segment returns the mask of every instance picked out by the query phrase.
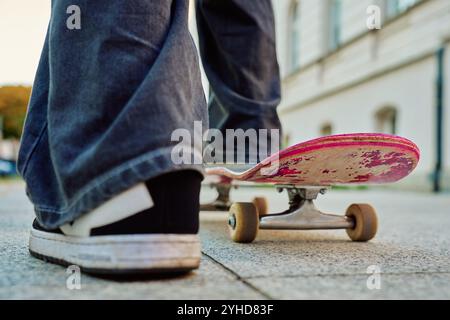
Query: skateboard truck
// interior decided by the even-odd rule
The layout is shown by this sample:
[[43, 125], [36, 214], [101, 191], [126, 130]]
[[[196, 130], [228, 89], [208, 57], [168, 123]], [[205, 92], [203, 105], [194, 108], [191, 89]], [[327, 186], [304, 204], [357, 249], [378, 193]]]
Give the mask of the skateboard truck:
[[[238, 185], [232, 184], [232, 180], [221, 176], [220, 182], [210, 183], [210, 187], [216, 189], [217, 193], [217, 196], [215, 200], [209, 203], [200, 205], [200, 211], [228, 211], [233, 203], [230, 199], [230, 192], [232, 188], [237, 189]], [[267, 201], [265, 197], [254, 197], [252, 202], [256, 207], [261, 215], [267, 214], [268, 206]]]
[[[218, 194], [215, 200], [210, 203], [200, 205], [200, 210], [205, 211], [228, 211], [232, 204], [230, 200], [230, 191], [233, 186], [230, 182], [219, 182], [217, 183], [211, 183], [209, 187], [216, 189]], [[235, 185], [234, 188], [238, 188]]]
[[323, 194], [327, 191], [327, 187], [307, 187], [303, 186], [299, 187], [292, 185], [276, 185], [279, 192], [286, 190], [289, 198], [289, 209], [281, 213], [269, 214], [261, 214], [253, 203], [236, 203], [231, 206], [229, 213], [229, 218], [228, 223], [231, 237], [236, 242], [251, 242], [255, 239], [259, 229], [300, 230], [335, 229], [346, 229], [347, 233], [352, 240], [357, 241], [367, 241], [374, 237], [377, 230], [377, 219], [375, 210], [369, 204], [353, 204], [347, 208], [346, 215], [339, 215], [327, 214], [320, 211], [314, 206], [314, 201], [319, 194]]
[[323, 229], [345, 229], [354, 227], [354, 222], [352, 218], [345, 216], [326, 214], [318, 210], [313, 202], [319, 194], [325, 194], [327, 188], [317, 187], [305, 187], [297, 188], [293, 186], [280, 186], [277, 188], [281, 193], [285, 188], [288, 194], [290, 207], [287, 212], [260, 217], [259, 229], [295, 229], [300, 230]]

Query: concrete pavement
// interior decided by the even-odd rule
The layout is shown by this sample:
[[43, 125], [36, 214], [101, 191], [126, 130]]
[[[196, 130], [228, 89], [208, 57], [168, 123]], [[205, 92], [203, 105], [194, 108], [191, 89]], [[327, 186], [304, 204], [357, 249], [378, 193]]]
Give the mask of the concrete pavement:
[[[201, 216], [201, 234], [203, 250], [203, 261], [200, 269], [188, 275], [172, 279], [146, 279], [114, 280], [97, 278], [82, 274], [81, 279], [81, 290], [69, 290], [66, 286], [67, 275], [65, 268], [45, 263], [30, 256], [27, 249], [28, 234], [33, 215], [32, 208], [24, 195], [24, 185], [19, 182], [0, 183], [0, 298], [7, 299], [224, 299], [400, 299], [450, 299], [450, 194], [437, 195], [394, 191], [388, 189], [352, 190], [334, 190], [318, 199], [317, 204], [322, 211], [342, 213], [351, 202], [369, 202], [377, 208], [380, 222], [377, 238], [368, 243], [353, 243], [349, 241], [344, 231], [261, 231], [253, 244], [235, 244], [229, 240], [226, 227], [226, 213], [203, 212]], [[232, 192], [235, 201], [248, 201], [255, 195], [266, 195], [270, 202], [270, 210], [280, 211], [286, 207], [285, 194], [278, 194], [269, 188], [242, 188]], [[372, 275], [366, 272], [370, 266], [381, 272], [379, 276], [380, 289], [367, 289], [368, 277]], [[202, 191], [202, 200], [206, 201], [214, 197], [213, 191], [205, 187]]]

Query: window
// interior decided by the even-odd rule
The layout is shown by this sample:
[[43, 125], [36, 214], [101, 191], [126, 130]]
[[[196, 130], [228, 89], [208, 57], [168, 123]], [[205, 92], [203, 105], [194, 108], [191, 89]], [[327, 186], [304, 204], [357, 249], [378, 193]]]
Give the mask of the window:
[[332, 129], [332, 125], [329, 123], [325, 123], [327, 124], [323, 124], [320, 129], [320, 135], [323, 136], [327, 136], [332, 135], [333, 130]]
[[385, 0], [386, 2], [386, 13], [388, 18], [392, 18], [404, 12], [409, 8], [421, 0]]
[[294, 70], [298, 68], [300, 64], [300, 6], [298, 1], [293, 1], [290, 10], [289, 15], [289, 31], [288, 33], [289, 37], [288, 41], [289, 49], [289, 55], [288, 60], [290, 69]]
[[396, 134], [396, 132], [397, 112], [395, 108], [391, 107], [385, 107], [376, 112], [375, 116], [376, 120], [376, 128], [377, 132], [389, 134]]
[[328, 14], [329, 18], [329, 26], [328, 35], [329, 33], [328, 42], [328, 50], [332, 51], [338, 48], [341, 42], [342, 14], [342, 0], [329, 0], [329, 10]]

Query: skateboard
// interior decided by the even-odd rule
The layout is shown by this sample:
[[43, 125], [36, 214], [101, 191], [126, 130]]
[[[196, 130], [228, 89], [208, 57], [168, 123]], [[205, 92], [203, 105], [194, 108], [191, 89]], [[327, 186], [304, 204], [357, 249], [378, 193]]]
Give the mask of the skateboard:
[[[327, 214], [320, 211], [314, 206], [314, 200], [321, 194], [325, 194], [330, 187], [338, 185], [364, 185], [393, 183], [409, 175], [417, 165], [420, 155], [419, 148], [408, 139], [393, 135], [362, 133], [360, 134], [347, 134], [327, 136], [296, 144], [274, 154], [250, 168], [239, 171], [226, 166], [221, 166], [206, 168], [206, 174], [219, 177], [219, 181], [212, 184], [218, 191], [218, 198], [211, 204], [202, 206], [201, 210], [229, 210], [228, 227], [233, 241], [243, 243], [252, 242], [256, 237], [259, 229], [280, 229], [301, 230], [324, 229], [346, 229], [348, 235], [352, 241], [367, 241], [373, 238], [377, 231], [378, 220], [375, 209], [369, 204], [351, 204], [344, 215]], [[230, 190], [233, 186], [233, 181], [242, 181], [274, 185], [278, 191], [287, 190], [290, 208], [283, 212], [269, 214], [266, 198], [258, 197], [251, 202], [243, 202], [231, 203], [229, 196]]]

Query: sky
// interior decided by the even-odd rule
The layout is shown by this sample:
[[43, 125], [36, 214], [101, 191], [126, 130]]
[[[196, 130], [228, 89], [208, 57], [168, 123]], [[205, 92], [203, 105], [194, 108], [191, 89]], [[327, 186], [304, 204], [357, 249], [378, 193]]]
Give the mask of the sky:
[[16, 84], [31, 85], [33, 81], [44, 41], [50, 14], [50, 6], [51, 0], [0, 0], [0, 86], [8, 84]]

